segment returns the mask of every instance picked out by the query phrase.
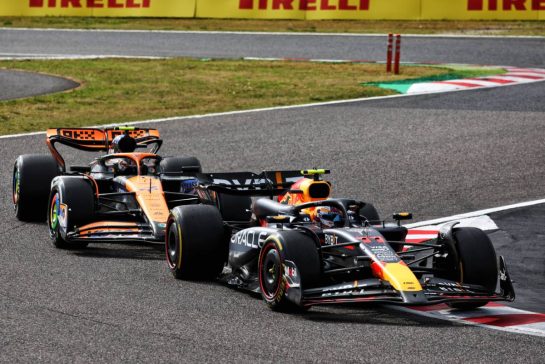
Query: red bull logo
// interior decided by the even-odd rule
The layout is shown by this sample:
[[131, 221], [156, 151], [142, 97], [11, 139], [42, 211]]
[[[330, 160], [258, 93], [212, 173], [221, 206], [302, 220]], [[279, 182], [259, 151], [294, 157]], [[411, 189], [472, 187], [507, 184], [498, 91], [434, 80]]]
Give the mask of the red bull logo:
[[151, 0], [29, 0], [29, 6], [32, 8], [58, 8], [113, 8], [111, 9], [120, 8], [149, 8], [151, 4]]

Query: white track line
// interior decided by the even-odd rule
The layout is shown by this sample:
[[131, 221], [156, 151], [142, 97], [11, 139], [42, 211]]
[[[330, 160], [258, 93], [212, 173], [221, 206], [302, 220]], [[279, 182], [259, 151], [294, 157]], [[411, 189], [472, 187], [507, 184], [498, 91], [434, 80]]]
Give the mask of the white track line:
[[545, 204], [545, 199], [524, 202], [481, 210], [460, 214], [450, 216], [431, 220], [423, 221], [415, 223], [404, 225], [408, 228], [415, 228], [430, 225], [434, 225], [456, 220], [471, 218], [486, 215], [497, 212], [526, 207], [542, 204]]
[[110, 55], [82, 55], [60, 54], [50, 54], [18, 53], [0, 53], [0, 60], [76, 60], [99, 59], [141, 59], [158, 60], [172, 58], [174, 57], [145, 56], [117, 55], [114, 54]]
[[[276, 32], [254, 31], [209, 31], [187, 30], [139, 30], [135, 29], [131, 30], [111, 29], [88, 29], [66, 28], [22, 28], [0, 27], [0, 30], [13, 31], [23, 30], [26, 31], [37, 31], [41, 32], [45, 31], [58, 32], [94, 32], [109, 33], [152, 33], [175, 34], [190, 34], [243, 35], [260, 35], [283, 36], [325, 36], [348, 37], [384, 37], [386, 33], [339, 33], [317, 32]], [[526, 39], [541, 39], [545, 38], [544, 36], [515, 36], [481, 35], [449, 34], [403, 34], [404, 37], [417, 38], [471, 38]]]
[[[244, 114], [270, 111], [283, 110], [323, 106], [350, 103], [387, 99], [411, 96], [417, 96], [400, 94], [398, 95], [382, 96], [377, 97], [339, 100], [325, 102], [304, 104], [282, 106], [244, 110], [240, 110], [225, 112], [203, 114], [184, 116], [178, 116], [130, 122], [124, 122], [94, 126], [89, 127], [109, 127], [123, 125], [131, 125], [150, 124], [186, 120], [202, 118], [208, 118]], [[4, 139], [45, 134], [47, 133], [45, 132], [34, 132], [6, 135], [0, 136], [0, 139]], [[465, 90], [455, 90], [451, 92], [463, 91], [467, 91]]]
[[[107, 124], [89, 127], [108, 127], [117, 126], [121, 124], [126, 125], [132, 125], [151, 124], [204, 118], [208, 118], [262, 112], [303, 108], [326, 106], [331, 105], [346, 104], [360, 102], [367, 102], [390, 99], [428, 95], [435, 93], [444, 93], [465, 92], [475, 90], [482, 90], [483, 88], [468, 89], [439, 90], [434, 92], [415, 94], [401, 94], [363, 98], [350, 99], [313, 103], [281, 106], [243, 110], [238, 110], [226, 112], [213, 113], [182, 116], [176, 116], [164, 118], [127, 122]], [[46, 134], [43, 132], [34, 132], [5, 135], [0, 136], [0, 140], [5, 139]], [[522, 83], [512, 83], [488, 87], [490, 88], [516, 86]], [[104, 56], [97, 55], [97, 56], [90, 55], [87, 57], [95, 57], [99, 58]], [[541, 82], [545, 80], [539, 80], [533, 82]], [[494, 66], [501, 68], [503, 66]]]

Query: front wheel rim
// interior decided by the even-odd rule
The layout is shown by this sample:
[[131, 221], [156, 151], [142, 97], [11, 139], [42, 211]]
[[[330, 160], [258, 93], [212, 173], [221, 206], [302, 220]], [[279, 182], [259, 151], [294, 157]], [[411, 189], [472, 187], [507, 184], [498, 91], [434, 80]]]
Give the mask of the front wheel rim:
[[176, 268], [179, 260], [180, 252], [180, 247], [179, 238], [177, 232], [178, 228], [176, 222], [170, 225], [167, 237], [166, 246], [167, 261], [170, 268], [172, 269]]
[[263, 295], [269, 300], [274, 299], [278, 294], [280, 287], [281, 275], [282, 273], [280, 256], [278, 250], [273, 246], [269, 246], [264, 253], [260, 270]]
[[49, 219], [49, 226], [51, 231], [56, 231], [59, 223], [60, 207], [60, 203], [59, 194], [55, 193], [51, 201]]

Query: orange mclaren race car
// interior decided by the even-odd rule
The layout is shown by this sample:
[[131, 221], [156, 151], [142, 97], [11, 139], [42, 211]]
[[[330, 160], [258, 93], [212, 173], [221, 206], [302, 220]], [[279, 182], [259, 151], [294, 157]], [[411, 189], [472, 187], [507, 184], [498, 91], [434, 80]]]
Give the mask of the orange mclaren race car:
[[[47, 219], [51, 239], [57, 248], [85, 247], [89, 242], [128, 242], [133, 241], [164, 242], [166, 225], [170, 209], [179, 205], [199, 202], [193, 190], [196, 183], [195, 174], [201, 171], [200, 161], [193, 157], [162, 157], [156, 154], [163, 143], [156, 129], [142, 129], [130, 127], [102, 128], [70, 128], [48, 129], [46, 141], [52, 155], [22, 155], [17, 158], [13, 172], [13, 201], [17, 218], [26, 221]], [[87, 166], [71, 166], [68, 170], [65, 161], [57, 149], [59, 144], [86, 151], [108, 153], [95, 159]]]
[[[313, 305], [348, 302], [377, 302], [407, 305], [430, 305], [444, 302], [454, 307], [468, 309], [481, 306], [490, 301], [512, 301], [515, 295], [503, 257], [497, 258], [495, 250], [486, 234], [477, 228], [457, 227], [455, 223], [444, 226], [434, 238], [417, 243], [407, 242], [408, 229], [399, 223], [412, 215], [408, 213], [393, 214], [395, 222], [387, 223], [380, 220], [374, 207], [367, 203], [350, 199], [329, 198], [332, 184], [321, 179], [326, 170], [301, 171], [306, 176], [291, 184], [277, 183], [270, 173], [241, 175], [240, 173], [201, 175], [197, 190], [203, 202], [209, 201], [213, 205], [216, 194], [235, 194], [250, 208], [249, 196], [263, 196], [253, 202], [251, 209], [253, 215], [244, 221], [225, 221], [215, 207], [204, 205], [180, 206], [173, 209], [167, 223], [166, 255], [169, 268], [176, 278], [198, 276], [211, 278], [216, 276], [231, 285], [259, 293], [271, 309], [307, 308]], [[244, 179], [244, 184], [232, 182]], [[226, 238], [225, 226], [230, 233]]]

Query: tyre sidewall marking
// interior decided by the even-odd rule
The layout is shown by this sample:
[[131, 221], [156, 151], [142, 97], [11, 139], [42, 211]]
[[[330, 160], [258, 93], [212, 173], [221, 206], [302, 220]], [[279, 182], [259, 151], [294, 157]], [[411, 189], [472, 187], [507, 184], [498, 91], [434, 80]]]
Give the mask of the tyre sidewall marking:
[[19, 168], [18, 163], [16, 163], [14, 168], [13, 183], [12, 185], [13, 193], [12, 195], [13, 203], [16, 207], [19, 201], [20, 189], [20, 172]]
[[267, 302], [274, 302], [279, 303], [285, 295], [286, 287], [285, 277], [284, 275], [285, 267], [283, 263], [283, 257], [281, 253], [282, 249], [282, 245], [277, 237], [269, 237], [263, 247], [260, 255], [259, 266], [260, 278], [262, 274], [263, 264], [265, 257], [269, 250], [273, 249], [277, 251], [279, 258], [279, 268], [278, 277], [279, 281], [276, 289], [274, 294], [267, 294], [264, 288], [262, 279], [259, 280], [261, 290]]
[[180, 269], [182, 268], [182, 233], [180, 225], [176, 221], [176, 226], [178, 234], [178, 242], [177, 246], [178, 250], [178, 255], [176, 265], [177, 268]]

